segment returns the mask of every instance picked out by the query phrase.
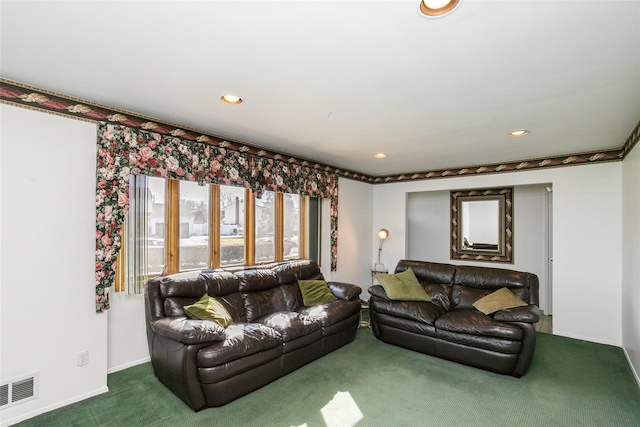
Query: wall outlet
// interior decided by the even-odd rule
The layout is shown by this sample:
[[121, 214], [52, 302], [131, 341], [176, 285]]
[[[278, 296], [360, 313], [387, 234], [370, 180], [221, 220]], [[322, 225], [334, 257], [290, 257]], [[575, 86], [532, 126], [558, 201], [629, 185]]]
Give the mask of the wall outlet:
[[78, 352], [77, 357], [77, 366], [81, 367], [82, 366], [87, 365], [89, 362], [89, 356], [88, 349], [84, 351]]

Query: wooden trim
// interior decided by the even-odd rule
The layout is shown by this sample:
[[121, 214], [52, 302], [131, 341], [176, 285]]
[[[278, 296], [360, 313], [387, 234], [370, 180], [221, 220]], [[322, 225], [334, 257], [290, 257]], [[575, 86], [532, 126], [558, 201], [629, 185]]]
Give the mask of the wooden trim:
[[298, 254], [299, 258], [303, 259], [307, 259], [307, 247], [308, 225], [308, 211], [307, 207], [309, 196], [300, 196], [299, 221], [299, 225]]
[[248, 266], [255, 265], [255, 198], [252, 190], [247, 188], [245, 191], [245, 262], [244, 264]]
[[179, 214], [180, 208], [179, 199], [179, 180], [167, 179], [166, 194], [165, 200], [168, 202], [165, 207], [165, 219], [166, 217], [165, 234], [166, 270], [163, 274], [173, 274], [179, 272], [179, 241], [180, 233]]
[[284, 194], [280, 192], [276, 192], [275, 195], [274, 206], [275, 210], [274, 214], [275, 218], [273, 243], [274, 253], [274, 260], [277, 262], [282, 262], [284, 258], [284, 249], [283, 245], [284, 233]]
[[116, 273], [114, 283], [115, 292], [121, 292], [125, 290], [125, 266], [127, 249], [125, 240], [126, 233], [126, 229], [128, 221], [125, 219], [122, 226], [120, 235], [121, 247], [118, 253], [116, 261]]
[[209, 220], [209, 266], [212, 268], [220, 268], [220, 185], [209, 185], [209, 213], [210, 211]]

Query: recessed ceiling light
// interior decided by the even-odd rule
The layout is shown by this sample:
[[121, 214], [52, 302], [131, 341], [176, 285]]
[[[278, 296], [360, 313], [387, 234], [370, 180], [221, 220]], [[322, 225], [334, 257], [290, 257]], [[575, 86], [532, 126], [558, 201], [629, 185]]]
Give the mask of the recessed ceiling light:
[[509, 133], [509, 136], [512, 137], [519, 137], [527, 135], [530, 132], [526, 130], [517, 130]]
[[453, 11], [459, 4], [459, 0], [422, 0], [420, 3], [420, 12], [424, 15], [428, 17], [437, 17], [445, 15]]
[[374, 156], [375, 158], [380, 159], [386, 158], [387, 156], [386, 154], [379, 152], [381, 153], [376, 153]]
[[223, 95], [221, 98], [222, 101], [226, 103], [235, 105], [239, 104], [243, 102], [241, 98], [237, 96], [233, 95]]

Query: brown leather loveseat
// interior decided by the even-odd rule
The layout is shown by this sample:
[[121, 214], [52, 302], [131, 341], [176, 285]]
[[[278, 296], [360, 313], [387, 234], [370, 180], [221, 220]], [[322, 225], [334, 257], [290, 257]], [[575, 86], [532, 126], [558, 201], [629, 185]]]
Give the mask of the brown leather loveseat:
[[[399, 273], [411, 268], [420, 284], [431, 298], [431, 302], [390, 300], [382, 286], [374, 285], [369, 289], [371, 326], [376, 337], [385, 342], [446, 359], [502, 374], [520, 377], [525, 374], [531, 362], [536, 342], [536, 333], [534, 325], [540, 318], [538, 303], [538, 278], [535, 274], [495, 268], [463, 266], [418, 261], [400, 260], [394, 272]], [[505, 309], [486, 315], [476, 309], [473, 304], [483, 297], [505, 287], [529, 305]]]
[[[329, 288], [338, 300], [306, 308], [297, 281], [323, 279], [322, 273], [314, 261], [292, 261], [266, 266], [250, 267], [236, 271], [210, 270], [159, 277], [149, 280], [145, 288], [145, 300], [148, 340], [152, 365], [156, 376], [170, 389], [195, 410], [223, 405], [258, 388], [354, 340], [359, 322], [361, 288], [351, 284], [328, 282]], [[233, 323], [225, 327], [212, 321], [191, 319], [186, 315], [183, 307], [196, 303], [205, 293], [216, 298], [232, 318]]]

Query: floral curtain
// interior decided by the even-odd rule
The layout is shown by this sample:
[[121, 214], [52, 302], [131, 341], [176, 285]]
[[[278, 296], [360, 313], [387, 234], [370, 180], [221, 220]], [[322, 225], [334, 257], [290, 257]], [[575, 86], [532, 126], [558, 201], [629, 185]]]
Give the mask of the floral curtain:
[[115, 278], [115, 261], [121, 245], [120, 236], [121, 228], [129, 208], [129, 175], [134, 174], [193, 181], [203, 184], [216, 184], [240, 186], [251, 189], [258, 195], [265, 191], [277, 191], [326, 198], [330, 198], [331, 271], [335, 271], [337, 266], [337, 237], [338, 175], [303, 164], [290, 163], [278, 157], [268, 158], [241, 150], [228, 150], [223, 143], [216, 146], [120, 125], [99, 123], [97, 135], [96, 205], [96, 311], [103, 311], [109, 309], [109, 290]]

